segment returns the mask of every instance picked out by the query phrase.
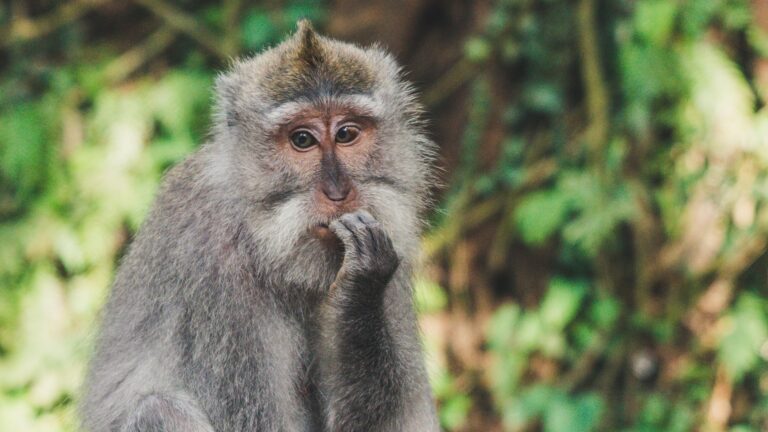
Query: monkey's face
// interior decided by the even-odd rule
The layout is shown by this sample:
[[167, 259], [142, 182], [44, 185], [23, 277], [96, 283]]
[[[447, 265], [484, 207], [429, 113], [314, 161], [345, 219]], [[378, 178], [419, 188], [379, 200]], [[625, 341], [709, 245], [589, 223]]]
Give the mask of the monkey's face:
[[[423, 162], [416, 153], [421, 135], [406, 128], [396, 128], [379, 107], [375, 99], [365, 95], [338, 95], [321, 98], [285, 102], [269, 112], [267, 125], [272, 125], [265, 135], [266, 139], [254, 152], [249, 146], [237, 159], [246, 167], [244, 182], [253, 198], [254, 210], [260, 220], [269, 219], [280, 226], [272, 229], [270, 234], [280, 234], [280, 244], [307, 244], [307, 240], [318, 241], [326, 249], [338, 246], [327, 225], [344, 214], [364, 208], [378, 220], [395, 240], [414, 236], [418, 228], [417, 217], [421, 194], [415, 191]], [[398, 241], [405, 248], [410, 241]]]
[[[341, 244], [327, 226], [344, 214], [361, 209], [368, 211], [382, 226], [392, 240], [401, 258], [408, 259], [418, 247], [419, 213], [423, 204], [427, 160], [418, 152], [426, 140], [417, 129], [402, 124], [398, 117], [385, 115], [376, 100], [366, 95], [344, 95], [308, 100], [291, 101], [280, 105], [267, 114], [268, 121], [262, 124], [264, 133], [243, 134], [236, 158], [242, 192], [250, 204], [254, 235], [268, 253], [273, 264], [291, 268], [285, 274], [299, 269], [304, 272], [330, 270], [329, 277], [342, 256]], [[291, 280], [300, 280], [304, 274], [293, 274]]]
[[293, 190], [302, 190], [308, 197], [307, 228], [314, 237], [331, 241], [333, 237], [328, 229], [328, 224], [345, 213], [352, 212], [366, 205], [365, 184], [376, 180], [370, 167], [376, 154], [377, 121], [368, 111], [359, 107], [334, 104], [321, 108], [309, 105], [289, 114], [281, 121], [274, 138], [277, 149], [278, 157], [300, 186]]
[[400, 257], [406, 259], [417, 250], [420, 225], [418, 216], [425, 204], [431, 173], [434, 145], [423, 135], [420, 119], [421, 107], [415, 100], [410, 86], [400, 79], [399, 67], [391, 56], [378, 48], [362, 48], [321, 37], [304, 25], [292, 39], [253, 58], [235, 64], [229, 73], [220, 77], [217, 83], [217, 118], [215, 136], [235, 149], [229, 164], [234, 165], [240, 194], [249, 205], [253, 236], [272, 265], [278, 265], [311, 272], [313, 268], [329, 268], [327, 261], [339, 259], [327, 224], [344, 214], [363, 208], [376, 218], [391, 238]]

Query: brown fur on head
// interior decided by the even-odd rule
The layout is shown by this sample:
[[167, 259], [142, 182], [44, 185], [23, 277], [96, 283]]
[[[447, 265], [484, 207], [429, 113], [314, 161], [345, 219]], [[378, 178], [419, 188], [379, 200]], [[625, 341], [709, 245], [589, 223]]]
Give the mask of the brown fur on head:
[[281, 64], [263, 78], [263, 87], [274, 100], [281, 102], [290, 100], [313, 91], [322, 90], [333, 93], [366, 93], [372, 90], [373, 78], [371, 72], [360, 59], [351, 58], [328, 48], [320, 36], [316, 34], [309, 21], [303, 20], [298, 23], [298, 30], [287, 43]]
[[[421, 109], [410, 94], [410, 87], [400, 80], [400, 68], [390, 55], [376, 46], [364, 48], [324, 37], [317, 34], [308, 20], [298, 22], [298, 29], [292, 36], [280, 44], [253, 57], [236, 61], [228, 72], [219, 77], [216, 84], [217, 102], [217, 113], [231, 126], [239, 122], [241, 126], [255, 119], [253, 114], [263, 113], [283, 103], [303, 99], [354, 94], [370, 94], [382, 89], [382, 96], [401, 96], [397, 102], [403, 113], [417, 116]], [[252, 98], [258, 95], [259, 101]]]

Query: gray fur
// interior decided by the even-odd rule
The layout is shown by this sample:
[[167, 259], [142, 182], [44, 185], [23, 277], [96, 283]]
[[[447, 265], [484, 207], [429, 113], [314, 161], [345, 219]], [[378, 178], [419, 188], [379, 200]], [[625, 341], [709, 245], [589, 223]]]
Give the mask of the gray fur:
[[[152, 210], [122, 262], [103, 315], [102, 326], [86, 383], [81, 409], [84, 429], [92, 431], [431, 431], [439, 429], [421, 355], [410, 282], [431, 175], [434, 146], [422, 133], [421, 110], [392, 57], [377, 47], [364, 49], [318, 36], [308, 37], [305, 24], [297, 36], [255, 57], [238, 62], [216, 82], [217, 102], [211, 141], [168, 173]], [[314, 177], [304, 178], [282, 166], [270, 137], [278, 122], [302, 106], [326, 106], [343, 103], [370, 111], [378, 120], [377, 149], [365, 169], [347, 173], [357, 185], [365, 209], [326, 222], [310, 212]], [[276, 70], [285, 70], [308, 39], [325, 58], [312, 57], [313, 65], [321, 61], [328, 79], [314, 87], [299, 79], [303, 88], [286, 101], [264, 82]], [[358, 75], [372, 78], [360, 88], [348, 84], [333, 90], [333, 65], [355, 62]], [[344, 244], [344, 253], [332, 250], [307, 234], [309, 226], [327, 222]]]

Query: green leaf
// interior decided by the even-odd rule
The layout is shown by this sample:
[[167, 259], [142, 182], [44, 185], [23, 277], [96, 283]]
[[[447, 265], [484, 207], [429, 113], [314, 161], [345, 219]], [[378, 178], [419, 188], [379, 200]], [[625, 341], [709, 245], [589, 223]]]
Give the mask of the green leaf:
[[468, 395], [458, 394], [445, 401], [440, 410], [440, 419], [441, 425], [450, 430], [462, 427], [466, 421], [472, 402]]
[[743, 425], [738, 425], [734, 426], [729, 429], [729, 432], [757, 432], [757, 429], [754, 428], [748, 425], [747, 425], [741, 424]]
[[504, 401], [514, 397], [519, 390], [520, 381], [528, 366], [528, 357], [525, 352], [512, 349], [505, 352], [496, 352], [497, 356], [492, 368], [491, 373], [494, 379], [491, 387], [495, 395], [499, 400]]
[[527, 86], [523, 95], [524, 100], [530, 109], [540, 112], [550, 114], [559, 112], [562, 108], [562, 98], [560, 93], [556, 86], [549, 83], [537, 83]]
[[0, 180], [9, 181], [15, 190], [16, 199], [25, 199], [44, 183], [47, 178], [49, 167], [49, 161], [48, 130], [46, 126], [49, 122], [40, 107], [30, 103], [26, 103], [14, 107], [8, 111], [0, 114], [0, 174]]
[[162, 126], [167, 130], [170, 139], [186, 143], [183, 153], [188, 153], [193, 147], [195, 141], [199, 138], [192, 133], [201, 124], [206, 123], [210, 96], [211, 79], [208, 75], [186, 70], [180, 70], [168, 74], [155, 84], [149, 87], [147, 91], [153, 113]]
[[608, 239], [612, 237], [619, 224], [632, 218], [635, 212], [635, 206], [633, 198], [625, 184], [611, 184], [589, 172], [571, 172], [563, 175], [559, 185], [564, 196], [570, 197], [576, 216], [573, 220], [568, 222], [563, 229], [563, 239], [567, 242], [574, 245], [590, 256], [594, 256]]
[[501, 305], [494, 313], [490, 321], [487, 339], [489, 347], [493, 350], [500, 350], [507, 349], [515, 327], [520, 317], [521, 313], [520, 308], [515, 304], [510, 304]]
[[473, 61], [478, 62], [485, 60], [490, 56], [492, 48], [489, 42], [482, 38], [474, 37], [469, 39], [466, 43], [464, 48], [465, 54], [469, 60]]
[[621, 307], [618, 301], [609, 297], [596, 299], [591, 305], [589, 314], [592, 320], [600, 327], [608, 327], [614, 324], [619, 315]]
[[639, 35], [650, 42], [656, 45], [662, 45], [670, 39], [675, 21], [678, 6], [676, 2], [665, 0], [646, 0], [637, 2], [635, 17], [635, 26]]
[[762, 345], [768, 341], [768, 318], [763, 301], [759, 298], [750, 294], [742, 294], [732, 312], [724, 318], [729, 328], [721, 340], [718, 350], [719, 358], [732, 380], [738, 382], [757, 365]]
[[587, 291], [587, 286], [583, 283], [561, 278], [553, 278], [549, 285], [549, 288], [540, 307], [539, 311], [542, 322], [552, 329], [560, 331], [575, 317], [581, 305]]
[[534, 416], [537, 416], [544, 412], [549, 406], [551, 401], [562, 394], [559, 389], [545, 385], [535, 385], [522, 394], [521, 404], [527, 412]]
[[598, 395], [589, 394], [584, 396], [568, 397], [565, 395], [559, 395], [551, 400], [550, 404], [544, 415], [544, 432], [588, 432], [596, 429], [599, 420], [603, 405], [602, 399]]
[[417, 311], [421, 314], [438, 312], [446, 306], [447, 302], [447, 296], [443, 288], [438, 284], [433, 281], [421, 278], [414, 283], [414, 298]]
[[546, 190], [532, 193], [526, 196], [515, 209], [515, 221], [524, 241], [532, 245], [541, 245], [565, 222], [569, 209], [569, 198], [557, 190]]
[[519, 324], [516, 328], [516, 346], [525, 351], [530, 351], [539, 347], [542, 339], [544, 337], [546, 330], [538, 313], [527, 312], [522, 315]]

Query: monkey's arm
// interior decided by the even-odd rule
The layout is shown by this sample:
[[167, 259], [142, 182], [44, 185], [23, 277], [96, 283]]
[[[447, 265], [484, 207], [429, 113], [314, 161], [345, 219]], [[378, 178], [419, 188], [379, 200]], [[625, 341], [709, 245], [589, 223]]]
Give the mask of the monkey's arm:
[[347, 214], [329, 226], [343, 242], [345, 249], [344, 262], [328, 297], [321, 326], [326, 349], [321, 364], [321, 375], [327, 391], [327, 429], [334, 431], [437, 431], [437, 422], [430, 392], [422, 362], [417, 327], [411, 304], [411, 293], [407, 281], [393, 278], [400, 263], [391, 241], [378, 223], [366, 211]]

